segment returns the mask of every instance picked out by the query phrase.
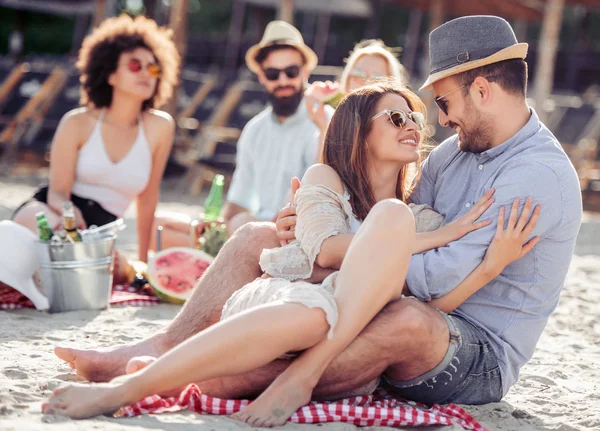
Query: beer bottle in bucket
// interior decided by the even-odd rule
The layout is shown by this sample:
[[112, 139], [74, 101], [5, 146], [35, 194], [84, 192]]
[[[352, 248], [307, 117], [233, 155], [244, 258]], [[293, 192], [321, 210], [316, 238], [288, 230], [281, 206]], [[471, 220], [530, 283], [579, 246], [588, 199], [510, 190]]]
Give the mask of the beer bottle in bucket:
[[68, 238], [67, 239], [74, 242], [82, 242], [82, 238], [80, 233], [76, 226], [75, 216], [72, 202], [68, 201], [63, 204], [63, 226], [65, 231]]
[[38, 228], [39, 238], [41, 241], [48, 242], [50, 241], [53, 235], [53, 231], [48, 222], [45, 214], [42, 210], [36, 214]]

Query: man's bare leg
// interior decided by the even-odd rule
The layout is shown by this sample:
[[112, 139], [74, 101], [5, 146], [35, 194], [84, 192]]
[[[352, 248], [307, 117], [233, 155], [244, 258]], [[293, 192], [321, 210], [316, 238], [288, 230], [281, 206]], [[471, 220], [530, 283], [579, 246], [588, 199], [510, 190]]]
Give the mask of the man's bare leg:
[[70, 364], [80, 375], [88, 380], [97, 382], [108, 381], [117, 376], [125, 373], [126, 364], [132, 357], [141, 356], [157, 357], [203, 329], [218, 321], [224, 304], [233, 293], [260, 275], [259, 256], [264, 248], [271, 248], [279, 246], [273, 223], [254, 223], [245, 225], [236, 232], [225, 245], [214, 262], [199, 281], [191, 297], [177, 316], [163, 331], [137, 343], [106, 350], [83, 350], [61, 347], [55, 347], [55, 354]]
[[[355, 393], [356, 389], [368, 385], [383, 373], [395, 381], [404, 381], [413, 379], [431, 370], [441, 362], [449, 347], [449, 329], [442, 315], [430, 306], [415, 299], [407, 298], [391, 302], [377, 315], [348, 347], [332, 361], [321, 378], [313, 393], [313, 400], [332, 400]], [[289, 361], [279, 360], [248, 373], [198, 383], [201, 390], [208, 395], [229, 399], [253, 398], [263, 392], [289, 365]]]

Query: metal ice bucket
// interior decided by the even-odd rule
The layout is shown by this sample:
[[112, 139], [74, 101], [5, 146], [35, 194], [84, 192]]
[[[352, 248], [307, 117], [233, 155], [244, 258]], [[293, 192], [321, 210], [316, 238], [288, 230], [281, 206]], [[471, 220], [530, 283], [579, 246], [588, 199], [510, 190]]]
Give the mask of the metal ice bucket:
[[113, 253], [117, 236], [112, 233], [92, 242], [83, 242], [56, 244], [37, 242], [37, 247], [40, 260], [40, 277], [43, 289], [49, 301], [49, 312], [58, 312], [91, 309], [104, 309], [108, 307], [111, 292], [113, 275]]

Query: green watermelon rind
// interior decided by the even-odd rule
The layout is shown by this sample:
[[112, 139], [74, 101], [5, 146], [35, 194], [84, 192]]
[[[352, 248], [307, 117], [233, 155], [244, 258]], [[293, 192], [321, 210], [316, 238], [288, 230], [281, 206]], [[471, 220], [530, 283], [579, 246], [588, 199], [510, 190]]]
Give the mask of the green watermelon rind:
[[345, 96], [344, 93], [338, 90], [338, 91], [333, 94], [325, 99], [323, 101], [324, 104], [331, 106], [334, 108], [338, 107], [337, 106], [343, 98]]
[[185, 295], [179, 295], [162, 290], [158, 282], [152, 274], [155, 260], [168, 253], [179, 251], [188, 253], [192, 253], [198, 257], [210, 263], [214, 262], [214, 258], [203, 251], [187, 247], [175, 247], [173, 248], [169, 248], [155, 254], [148, 262], [148, 267], [146, 273], [146, 277], [154, 293], [161, 301], [178, 305], [183, 305], [187, 299], [191, 296], [192, 290], [188, 291]]

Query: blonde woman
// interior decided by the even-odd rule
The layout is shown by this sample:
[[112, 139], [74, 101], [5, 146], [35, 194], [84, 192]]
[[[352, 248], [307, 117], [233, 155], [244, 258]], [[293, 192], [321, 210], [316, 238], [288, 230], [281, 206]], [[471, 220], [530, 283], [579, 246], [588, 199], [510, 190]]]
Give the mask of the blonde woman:
[[405, 85], [408, 81], [408, 73], [395, 54], [396, 49], [386, 46], [384, 42], [378, 39], [369, 39], [358, 42], [345, 60], [346, 65], [341, 75], [339, 83], [324, 82], [314, 82], [305, 94], [305, 100], [309, 115], [315, 124], [319, 127], [323, 138], [329, 121], [325, 113], [323, 101], [326, 89], [328, 94], [335, 88], [343, 95], [366, 85], [371, 81], [386, 78], [399, 85]]

